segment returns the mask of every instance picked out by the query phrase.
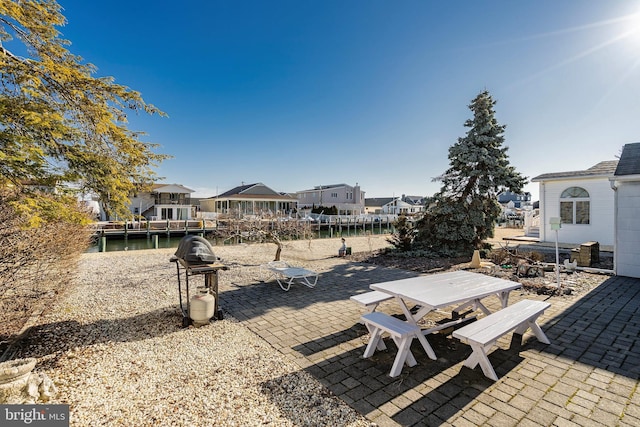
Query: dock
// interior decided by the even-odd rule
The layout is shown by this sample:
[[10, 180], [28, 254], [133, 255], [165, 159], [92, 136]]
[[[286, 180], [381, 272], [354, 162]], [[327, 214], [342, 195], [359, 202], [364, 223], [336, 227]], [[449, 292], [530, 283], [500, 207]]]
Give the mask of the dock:
[[217, 229], [217, 222], [208, 220], [188, 220], [174, 221], [170, 220], [154, 221], [119, 221], [99, 222], [95, 224], [93, 234], [97, 237], [148, 237], [154, 235], [158, 235], [177, 236], [189, 234], [205, 233], [213, 231]]

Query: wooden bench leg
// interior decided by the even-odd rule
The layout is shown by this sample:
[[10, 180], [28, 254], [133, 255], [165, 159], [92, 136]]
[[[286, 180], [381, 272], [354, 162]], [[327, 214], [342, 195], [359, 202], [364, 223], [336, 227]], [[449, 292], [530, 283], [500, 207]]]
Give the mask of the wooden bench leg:
[[[472, 350], [472, 354], [464, 361], [464, 366], [465, 366], [473, 370], [479, 363], [485, 376], [495, 381], [499, 380], [488, 358], [488, 352], [496, 343], [495, 341], [483, 346], [476, 343], [470, 343]], [[522, 323], [517, 328], [513, 333], [522, 336], [528, 328], [530, 328], [538, 340], [546, 344], [550, 344], [550, 342], [535, 320], [540, 316], [538, 315]]]
[[513, 332], [520, 335], [524, 335], [525, 331], [530, 328], [535, 335], [538, 340], [539, 341], [546, 344], [550, 344], [550, 342], [546, 335], [537, 323], [537, 319], [539, 315], [523, 323]]
[[[370, 335], [370, 339], [369, 344], [373, 338], [374, 334], [376, 330], [380, 331], [376, 345], [377, 350], [386, 350], [387, 348], [382, 339], [380, 339], [381, 335], [383, 332], [380, 328], [370, 326], [370, 324], [365, 324], [368, 330]], [[369, 356], [364, 356], [367, 357]]]
[[471, 345], [472, 349], [472, 353], [465, 361], [463, 365], [473, 370], [479, 363], [485, 376], [495, 381], [498, 381], [498, 378], [488, 358], [487, 353], [495, 343], [490, 343], [485, 346], [479, 344], [473, 343]]
[[384, 330], [373, 326], [373, 330], [370, 334], [370, 338], [364, 353], [363, 357], [366, 358], [371, 357], [374, 353], [377, 347], [379, 342], [382, 342], [381, 336]]
[[395, 338], [397, 337], [392, 337], [398, 349], [398, 355], [406, 351], [406, 356], [403, 355], [404, 362], [410, 367], [415, 366], [417, 362], [411, 351], [410, 347], [413, 339], [413, 337], [408, 337], [401, 339]]
[[395, 359], [389, 375], [392, 377], [397, 377], [401, 373], [403, 366], [406, 362], [408, 366], [415, 366], [417, 363], [410, 349], [411, 342], [413, 341], [413, 337], [412, 336], [408, 337], [405, 337], [401, 339], [393, 338], [398, 348], [398, 352]]

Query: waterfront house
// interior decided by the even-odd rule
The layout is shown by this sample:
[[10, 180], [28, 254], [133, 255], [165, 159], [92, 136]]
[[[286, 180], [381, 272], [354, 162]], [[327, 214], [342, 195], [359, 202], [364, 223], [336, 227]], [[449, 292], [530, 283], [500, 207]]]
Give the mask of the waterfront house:
[[365, 198], [365, 214], [378, 214], [387, 213], [395, 200], [399, 199], [395, 197], [386, 197], [382, 198]]
[[356, 186], [352, 186], [345, 184], [321, 185], [308, 190], [298, 191], [296, 194], [299, 209], [309, 209], [322, 206], [331, 208], [335, 206], [339, 215], [359, 215], [365, 213], [365, 193], [356, 182]]
[[369, 214], [393, 214], [397, 215], [402, 214], [409, 215], [413, 215], [424, 211], [425, 207], [423, 197], [415, 196], [407, 196], [403, 195], [402, 197], [372, 198], [365, 198], [365, 212]]
[[425, 197], [421, 196], [416, 196], [402, 195], [401, 200], [404, 204], [401, 209], [398, 213], [403, 213], [411, 215], [420, 213], [426, 210], [426, 202]]
[[640, 211], [640, 143], [633, 143], [624, 145], [621, 156], [614, 174], [610, 179], [610, 184], [614, 194], [615, 237], [614, 258], [615, 271], [617, 275], [640, 278], [640, 221], [637, 216]]
[[282, 216], [289, 215], [297, 209], [297, 199], [293, 196], [288, 194], [275, 191], [262, 183], [251, 184], [238, 186], [217, 196], [213, 197], [200, 199], [200, 209], [203, 213], [213, 213], [237, 216], [246, 215], [275, 215]]
[[194, 212], [191, 204], [190, 195], [195, 191], [184, 186], [177, 184], [154, 184], [150, 191], [137, 193], [131, 197], [130, 210], [134, 218], [138, 218], [143, 217], [149, 220], [189, 220], [193, 218]]
[[618, 161], [612, 160], [601, 162], [585, 170], [550, 173], [543, 174], [532, 178], [532, 182], [539, 182], [540, 208], [540, 242], [555, 242], [556, 236], [555, 231], [551, 229], [550, 218], [561, 218], [561, 228], [558, 232], [558, 240], [563, 243], [580, 244], [591, 241], [596, 241], [603, 245], [614, 245], [614, 194], [609, 181], [614, 175]]
[[516, 193], [509, 191], [501, 191], [498, 195], [498, 201], [501, 205], [506, 207], [511, 201], [513, 203], [508, 207], [518, 209], [523, 208], [531, 205], [531, 193], [527, 192], [521, 193]]

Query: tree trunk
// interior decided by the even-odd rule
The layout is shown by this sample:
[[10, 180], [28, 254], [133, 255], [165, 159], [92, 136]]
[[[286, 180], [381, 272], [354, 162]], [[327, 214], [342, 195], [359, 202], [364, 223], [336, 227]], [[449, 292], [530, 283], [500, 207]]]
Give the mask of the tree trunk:
[[282, 244], [278, 242], [277, 244], [277, 248], [274, 261], [280, 261], [280, 257], [282, 249]]

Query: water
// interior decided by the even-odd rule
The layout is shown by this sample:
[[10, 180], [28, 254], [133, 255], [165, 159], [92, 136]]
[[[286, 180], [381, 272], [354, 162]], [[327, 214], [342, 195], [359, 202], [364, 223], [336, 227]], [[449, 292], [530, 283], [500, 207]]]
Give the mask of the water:
[[[364, 232], [361, 227], [355, 230], [353, 226], [348, 228], [344, 225], [341, 230], [339, 226], [334, 226], [330, 229], [325, 229], [314, 233], [314, 238], [326, 238], [349, 237], [365, 236], [369, 234], [379, 235], [393, 232], [393, 227], [387, 228], [386, 223], [381, 226], [375, 224], [372, 231], [369, 224]], [[151, 236], [147, 237], [127, 238], [112, 236], [114, 237], [106, 237], [106, 247], [105, 251], [109, 252], [116, 251], [154, 249], [154, 242]], [[177, 236], [169, 237], [164, 234], [158, 234], [158, 248], [177, 248], [179, 243], [183, 236]], [[99, 239], [95, 239], [94, 243], [86, 252], [92, 253], [99, 252]], [[222, 238], [215, 241], [210, 240], [213, 245], [236, 244], [236, 240], [225, 242]]]

